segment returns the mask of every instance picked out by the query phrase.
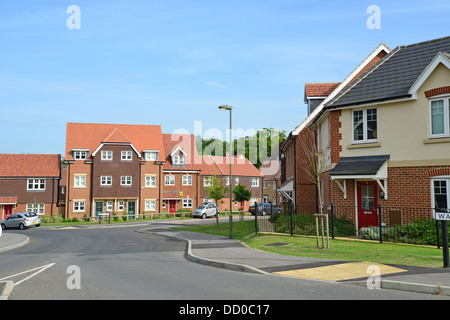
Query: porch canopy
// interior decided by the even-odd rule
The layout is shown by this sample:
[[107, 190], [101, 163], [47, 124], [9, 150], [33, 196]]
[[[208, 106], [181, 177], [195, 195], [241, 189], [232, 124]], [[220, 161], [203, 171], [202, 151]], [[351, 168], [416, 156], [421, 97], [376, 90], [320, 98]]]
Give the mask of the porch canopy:
[[284, 197], [292, 201], [293, 201], [293, 180], [289, 180], [282, 184], [278, 190], [278, 192], [282, 194]]
[[[336, 181], [339, 187], [344, 194], [344, 198], [347, 198], [346, 180], [350, 179], [367, 180], [375, 180], [378, 184], [385, 195], [385, 199], [387, 199], [387, 180], [388, 176], [387, 161], [390, 159], [390, 155], [377, 155], [373, 156], [342, 157], [340, 161], [330, 172], [330, 176], [332, 180]], [[340, 181], [344, 181], [342, 185]]]
[[0, 195], [0, 205], [16, 205], [17, 203], [17, 197], [1, 197]]

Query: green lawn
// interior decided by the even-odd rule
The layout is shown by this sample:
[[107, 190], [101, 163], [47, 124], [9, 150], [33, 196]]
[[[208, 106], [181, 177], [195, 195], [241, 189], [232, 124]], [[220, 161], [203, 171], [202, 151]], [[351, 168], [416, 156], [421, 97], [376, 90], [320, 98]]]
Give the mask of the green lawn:
[[[316, 238], [312, 237], [295, 236], [274, 234], [259, 234], [255, 237], [254, 230], [254, 221], [233, 222], [233, 238], [242, 242], [248, 246], [255, 249], [280, 254], [329, 259], [352, 261], [363, 261], [386, 264], [392, 264], [443, 268], [443, 257], [442, 250], [435, 247], [430, 247], [388, 243], [382, 243], [365, 241], [334, 239], [330, 239], [330, 249], [318, 249]], [[219, 230], [215, 224], [174, 228], [189, 231], [220, 235], [229, 237], [229, 223], [222, 223]], [[275, 243], [287, 243], [290, 245], [280, 246], [266, 246]]]

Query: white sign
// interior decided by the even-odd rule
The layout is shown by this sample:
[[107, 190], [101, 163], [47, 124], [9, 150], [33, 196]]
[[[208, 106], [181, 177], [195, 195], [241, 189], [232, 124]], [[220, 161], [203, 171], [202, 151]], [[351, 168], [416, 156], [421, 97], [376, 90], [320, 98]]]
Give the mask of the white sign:
[[436, 212], [435, 210], [434, 215], [434, 219], [439, 220], [450, 221], [450, 211], [446, 212]]

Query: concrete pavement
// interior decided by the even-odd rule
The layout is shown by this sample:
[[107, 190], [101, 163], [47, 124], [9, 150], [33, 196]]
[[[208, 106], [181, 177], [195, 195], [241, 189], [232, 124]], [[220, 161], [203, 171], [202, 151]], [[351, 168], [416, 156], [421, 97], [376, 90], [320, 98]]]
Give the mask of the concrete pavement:
[[[185, 241], [187, 245], [186, 256], [190, 261], [215, 267], [238, 271], [291, 277], [327, 281], [344, 282], [362, 286], [375, 287], [450, 296], [450, 269], [442, 268], [431, 268], [397, 265], [386, 265], [363, 262], [342, 261], [280, 255], [252, 249], [235, 240], [226, 237], [169, 229], [174, 226], [187, 223], [188, 220], [148, 222], [141, 224], [142, 228], [137, 232], [146, 233], [152, 233]], [[24, 234], [14, 233], [8, 230], [0, 238], [0, 253], [18, 248], [30, 242], [29, 238]], [[106, 225], [98, 226], [94, 225], [90, 227], [119, 227], [120, 225]]]

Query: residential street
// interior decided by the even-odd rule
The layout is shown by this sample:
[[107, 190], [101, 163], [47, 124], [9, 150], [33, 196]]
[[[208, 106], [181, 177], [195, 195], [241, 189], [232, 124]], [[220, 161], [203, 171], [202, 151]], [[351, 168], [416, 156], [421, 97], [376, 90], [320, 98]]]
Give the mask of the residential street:
[[[32, 240], [26, 246], [0, 254], [0, 279], [6, 279], [15, 283], [8, 300], [59, 300], [68, 299], [72, 300], [85, 299], [108, 300], [128, 299], [147, 300], [261, 300], [360, 299], [400, 299], [404, 300], [419, 299], [446, 299], [446, 297], [390, 290], [371, 290], [359, 286], [270, 275], [264, 275], [233, 271], [207, 266], [188, 261], [185, 257], [186, 243], [157, 235], [134, 232], [143, 228], [161, 228], [159, 223], [130, 226], [118, 226], [103, 228], [79, 228], [51, 229], [41, 228], [24, 230], [9, 230], [5, 232], [24, 233]], [[74, 278], [77, 267], [79, 279]], [[203, 220], [195, 220], [203, 224]]]

